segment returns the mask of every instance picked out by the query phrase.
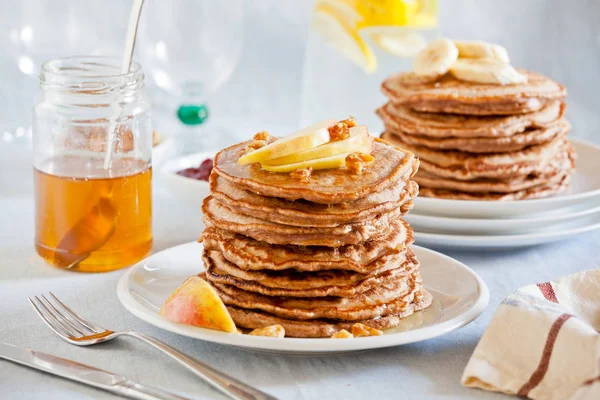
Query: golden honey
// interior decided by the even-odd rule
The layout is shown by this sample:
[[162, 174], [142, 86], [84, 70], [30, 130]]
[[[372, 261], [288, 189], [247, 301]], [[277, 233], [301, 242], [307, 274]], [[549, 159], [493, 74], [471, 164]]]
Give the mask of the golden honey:
[[37, 253], [53, 266], [84, 272], [104, 272], [128, 266], [140, 260], [152, 250], [151, 168], [147, 166], [147, 162], [130, 158], [120, 158], [113, 161], [110, 170], [104, 170], [101, 157], [69, 155], [49, 159], [34, 170], [35, 196], [35, 245]]

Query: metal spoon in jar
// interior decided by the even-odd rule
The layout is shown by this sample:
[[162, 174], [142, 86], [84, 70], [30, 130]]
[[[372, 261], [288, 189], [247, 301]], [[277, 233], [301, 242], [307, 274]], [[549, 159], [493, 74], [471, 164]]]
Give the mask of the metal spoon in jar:
[[[110, 238], [116, 229], [116, 218], [117, 212], [111, 200], [112, 193], [108, 193], [100, 196], [97, 202], [88, 213], [81, 218], [65, 235], [61, 240], [54, 254], [56, 265], [68, 269], [73, 269], [86, 259], [95, 251], [102, 247]], [[130, 15], [123, 59], [120, 72], [125, 75], [130, 69], [139, 21], [144, 0], [133, 0], [132, 9]], [[119, 119], [122, 109], [118, 107], [119, 111], [115, 113], [115, 117], [110, 120], [107, 135], [104, 163], [104, 170], [109, 171], [111, 163], [114, 141]]]

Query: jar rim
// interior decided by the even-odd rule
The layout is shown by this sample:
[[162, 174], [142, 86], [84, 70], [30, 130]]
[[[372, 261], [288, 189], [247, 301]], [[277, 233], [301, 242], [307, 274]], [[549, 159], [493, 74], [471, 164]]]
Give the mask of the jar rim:
[[109, 56], [73, 56], [49, 60], [42, 65], [40, 76], [40, 83], [44, 88], [67, 88], [72, 91], [81, 91], [86, 92], [90, 91], [101, 92], [105, 90], [111, 90], [118, 87], [123, 88], [134, 88], [142, 84], [144, 77], [140, 63], [132, 62], [129, 73], [120, 73], [121, 58]]
[[[41, 71], [42, 75], [55, 75], [59, 77], [86, 78], [125, 78], [129, 76], [133, 76], [141, 72], [141, 67], [139, 63], [132, 61], [129, 72], [125, 73], [120, 72], [122, 58], [111, 56], [71, 56], [52, 59], [47, 61], [42, 64]], [[106, 68], [107, 73], [97, 73], [93, 72], [98, 68]]]

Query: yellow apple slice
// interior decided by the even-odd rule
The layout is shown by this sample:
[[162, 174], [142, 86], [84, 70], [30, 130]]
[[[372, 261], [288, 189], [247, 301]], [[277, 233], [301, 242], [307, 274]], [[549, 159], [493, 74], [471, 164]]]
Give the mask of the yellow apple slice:
[[327, 143], [312, 149], [269, 160], [263, 162], [264, 165], [285, 165], [332, 156], [344, 153], [360, 152], [367, 153], [371, 153], [373, 144], [373, 140], [369, 135], [367, 127], [363, 125], [359, 125], [349, 129], [350, 135], [348, 138], [341, 140]]
[[200, 327], [234, 333], [238, 333], [234, 322], [221, 299], [212, 287], [203, 279], [197, 276], [193, 276], [188, 279], [174, 292], [169, 297], [161, 308], [160, 314], [169, 320], [173, 322], [192, 325]]
[[261, 164], [261, 166], [264, 170], [272, 172], [292, 172], [296, 170], [310, 167], [314, 170], [332, 169], [344, 167], [346, 158], [350, 153], [345, 153], [337, 155], [289, 164], [281, 165], [269, 165]]
[[239, 163], [243, 165], [260, 162], [289, 155], [290, 154], [307, 150], [314, 148], [328, 142], [329, 138], [328, 128], [339, 121], [331, 119], [320, 122], [307, 127], [300, 130], [291, 135], [282, 138], [275, 141], [270, 144], [253, 151], [243, 156], [239, 159]]

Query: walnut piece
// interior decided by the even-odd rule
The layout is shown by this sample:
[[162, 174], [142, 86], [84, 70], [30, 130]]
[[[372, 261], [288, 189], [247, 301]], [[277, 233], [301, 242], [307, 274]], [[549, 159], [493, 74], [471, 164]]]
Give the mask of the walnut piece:
[[354, 117], [350, 115], [347, 119], [339, 121], [342, 123], [349, 127], [349, 128], [354, 127], [356, 126], [356, 122]]
[[258, 328], [251, 331], [248, 335], [261, 336], [283, 338], [285, 335], [285, 329], [280, 325], [272, 325], [262, 328]]
[[346, 166], [351, 172], [357, 174], [361, 174], [364, 168], [365, 168], [374, 161], [374, 157], [372, 155], [358, 152], [354, 153], [348, 155], [345, 160]]
[[328, 128], [330, 138], [329, 142], [342, 140], [347, 139], [350, 135], [349, 128], [356, 126], [356, 122], [353, 116], [348, 116], [350, 117], [344, 120], [341, 120], [336, 124]]
[[343, 140], [349, 137], [350, 135], [349, 131], [349, 127], [346, 124], [339, 122], [338, 123], [328, 128], [329, 135], [330, 139], [329, 141], [331, 142], [336, 141]]
[[344, 338], [342, 339], [348, 338], [352, 338], [354, 337], [353, 334], [344, 329], [342, 329], [331, 336], [331, 338], [337, 339], [340, 338]]
[[275, 138], [268, 133], [269, 132], [264, 131], [260, 131], [253, 136], [253, 139], [257, 141], [264, 141], [268, 143], [269, 143]]
[[360, 323], [357, 323], [353, 325], [351, 329], [352, 333], [355, 337], [378, 336], [383, 335], [383, 331], [376, 329]]
[[290, 173], [290, 176], [294, 179], [298, 180], [302, 182], [309, 182], [311, 178], [313, 170], [313, 168], [311, 167], [306, 167], [308, 168], [298, 169]]
[[253, 151], [263, 147], [271, 143], [277, 139], [265, 131], [260, 131], [253, 136], [253, 141], [246, 147], [245, 152], [247, 154]]
[[267, 141], [261, 140], [255, 140], [246, 147], [246, 153], [248, 153], [258, 149], [267, 145], [268, 144]]

